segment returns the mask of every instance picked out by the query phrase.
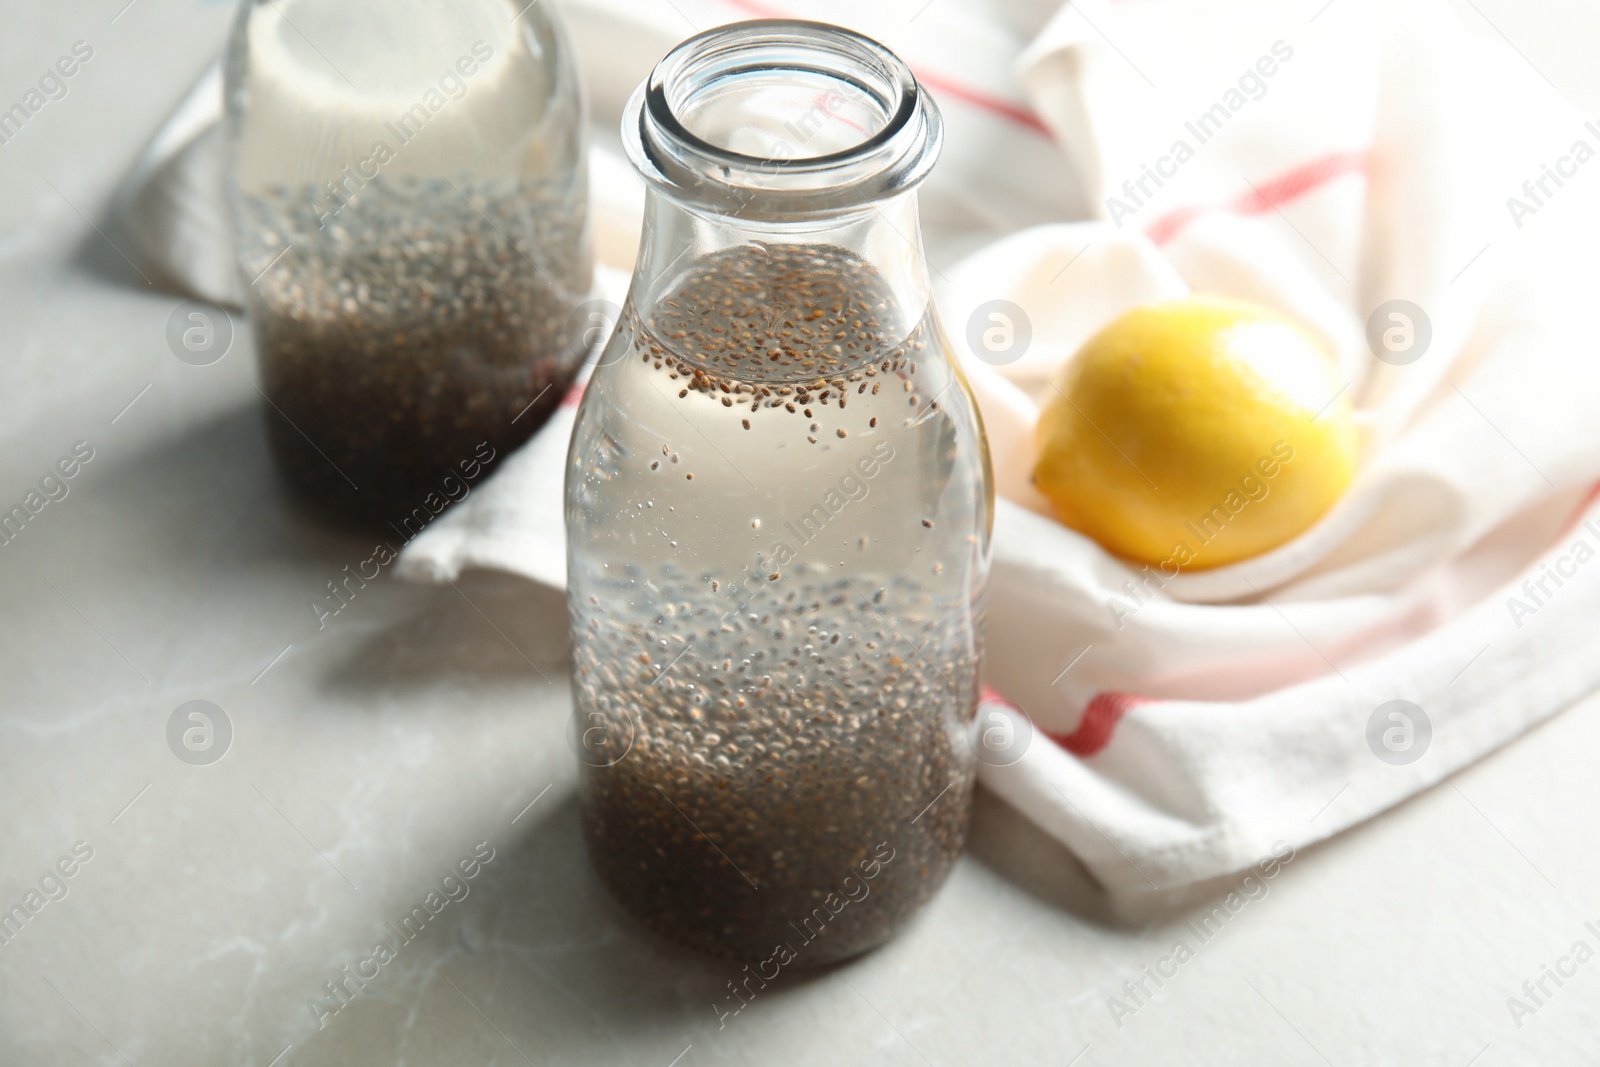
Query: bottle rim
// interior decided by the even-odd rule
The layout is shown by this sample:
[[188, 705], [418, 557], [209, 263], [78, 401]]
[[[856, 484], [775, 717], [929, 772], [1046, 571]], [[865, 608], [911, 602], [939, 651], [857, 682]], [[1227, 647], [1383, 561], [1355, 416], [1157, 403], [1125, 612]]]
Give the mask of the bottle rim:
[[[742, 218], [797, 219], [864, 207], [914, 189], [930, 172], [942, 149], [943, 127], [939, 109], [901, 58], [879, 42], [843, 27], [806, 20], [772, 19], [730, 24], [699, 33], [674, 48], [635, 91], [624, 113], [622, 135], [630, 160], [653, 188], [688, 206]], [[863, 129], [860, 141], [813, 155], [785, 154], [755, 155], [711, 140], [695, 130], [689, 114], [706, 101], [718, 101], [742, 91], [740, 79], [746, 79], [755, 93], [781, 83], [785, 73], [793, 73], [795, 84], [837, 84], [855, 103], [866, 107], [876, 128]], [[812, 107], [824, 107], [825, 90]]]

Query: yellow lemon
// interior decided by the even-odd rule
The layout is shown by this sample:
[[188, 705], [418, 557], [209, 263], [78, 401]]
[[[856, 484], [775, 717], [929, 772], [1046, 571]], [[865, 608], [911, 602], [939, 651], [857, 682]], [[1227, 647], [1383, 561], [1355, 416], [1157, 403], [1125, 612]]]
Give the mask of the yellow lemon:
[[1198, 296], [1131, 309], [1092, 337], [1064, 368], [1038, 422], [1035, 484], [1053, 505], [1060, 520], [1124, 558], [1158, 566], [1168, 575], [1227, 564], [1274, 549], [1309, 528], [1339, 497], [1354, 476], [1358, 455], [1358, 434], [1332, 360], [1319, 343], [1295, 323], [1266, 308], [1235, 300]]

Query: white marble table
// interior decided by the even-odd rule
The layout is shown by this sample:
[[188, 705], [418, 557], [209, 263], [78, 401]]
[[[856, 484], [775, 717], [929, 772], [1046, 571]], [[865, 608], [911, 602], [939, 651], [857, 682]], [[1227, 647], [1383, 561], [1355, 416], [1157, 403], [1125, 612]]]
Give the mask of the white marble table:
[[[0, 1065], [630, 1064], [1338, 1064], [1584, 1064], [1600, 1058], [1600, 962], [1564, 960], [1579, 939], [1600, 950], [1600, 699], [1573, 709], [1491, 759], [1368, 825], [1299, 855], [1209, 941], [1189, 927], [1227, 886], [1131, 914], [1112, 908], [1070, 855], [989, 795], [979, 795], [970, 851], [924, 918], [891, 946], [839, 969], [784, 977], [718, 1025], [733, 967], [667, 950], [634, 931], [607, 903], [586, 863], [575, 810], [563, 609], [555, 593], [480, 576], [440, 589], [376, 580], [321, 631], [306, 602], [372, 545], [321, 526], [286, 505], [268, 465], [247, 337], [213, 367], [188, 366], [169, 352], [164, 329], [177, 299], [145, 284], [96, 228], [113, 184], [163, 114], [218, 47], [229, 7], [182, 0], [107, 3], [7, 7], [0, 39], [0, 97], [17, 93], [76, 39], [92, 41], [96, 57], [0, 156], [0, 505], [9, 508], [80, 440], [94, 456], [0, 554], [0, 906], [38, 907], [0, 949]], [[1600, 98], [1584, 57], [1600, 39], [1593, 12], [1573, 31], [1574, 3], [1479, 5], [1579, 102]], [[493, 856], [336, 1014], [307, 1004], [371, 950], [466, 857]], [[167, 744], [168, 718], [191, 699], [223, 707], [233, 730], [224, 758], [207, 766], [181, 762]], [[1159, 988], [1145, 976], [1181, 938], [1194, 952]], [[1506, 1000], [1543, 979], [1547, 995], [1534, 1013], [1514, 1020]]]

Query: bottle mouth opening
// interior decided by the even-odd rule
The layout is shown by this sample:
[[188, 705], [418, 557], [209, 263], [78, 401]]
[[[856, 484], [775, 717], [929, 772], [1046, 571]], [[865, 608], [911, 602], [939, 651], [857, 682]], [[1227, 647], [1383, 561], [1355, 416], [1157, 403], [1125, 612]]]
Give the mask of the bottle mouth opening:
[[838, 26], [799, 20], [763, 20], [722, 26], [690, 38], [667, 55], [635, 93], [624, 116], [623, 137], [633, 163], [655, 187], [681, 201], [741, 217], [803, 217], [886, 199], [915, 187], [935, 163], [943, 140], [940, 113], [901, 59], [876, 41]]

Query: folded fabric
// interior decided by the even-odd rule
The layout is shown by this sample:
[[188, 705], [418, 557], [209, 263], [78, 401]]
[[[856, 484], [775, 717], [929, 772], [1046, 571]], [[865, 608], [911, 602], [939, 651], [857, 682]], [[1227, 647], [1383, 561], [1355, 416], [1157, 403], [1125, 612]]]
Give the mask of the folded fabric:
[[[617, 41], [622, 62], [586, 62], [597, 124], [614, 128], [625, 94], [679, 35], [736, 17], [788, 14], [840, 22], [879, 36], [906, 56], [949, 117], [949, 148], [923, 199], [942, 312], [986, 418], [999, 489], [984, 704], [976, 726], [1017, 737], [1006, 758], [982, 766], [982, 781], [1071, 848], [1112, 893], [1144, 894], [1242, 869], [1284, 843], [1298, 847], [1354, 824], [1459, 769], [1600, 684], [1600, 639], [1585, 622], [1600, 603], [1600, 517], [1591, 488], [1600, 480], [1600, 372], [1587, 344], [1584, 298], [1595, 289], [1593, 198], [1571, 190], [1600, 141], [1508, 48], [1467, 39], [1440, 2], [1389, 9], [1365, 0], [1336, 0], [1310, 19], [1267, 0], [1073, 2], [1045, 22], [1037, 5], [933, 6], [912, 20], [830, 0], [680, 0], [673, 9], [625, 0], [576, 0], [564, 6], [584, 60]], [[1197, 290], [1256, 300], [1300, 319], [1333, 350], [1366, 434], [1361, 475], [1342, 501], [1305, 535], [1257, 559], [1174, 577], [1128, 564], [1056, 522], [1029, 483], [1039, 396], [1084, 339], [1126, 308]], [[564, 583], [561, 483], [575, 397], [491, 479], [407, 545], [397, 569], [407, 578], [444, 581], [469, 566], [500, 569], [556, 586]], [[637, 229], [637, 189], [604, 147], [596, 202], [609, 297], [619, 303]], [[967, 323], [992, 300], [1008, 300], [1028, 317], [1032, 343], [1015, 362], [992, 367], [966, 344]], [[1415, 331], [1408, 352], [1383, 349], [1384, 307], [1403, 299]]]
[[[956, 323], [987, 299], [1009, 298], [1030, 316], [1034, 342], [1024, 358], [1000, 368], [965, 357], [990, 430], [1001, 485], [987, 675], [1042, 735], [1010, 766], [986, 768], [982, 781], [1066, 842], [1113, 891], [1149, 892], [1247, 867], [1282, 841], [1297, 847], [1363, 820], [1473, 761], [1600, 684], [1595, 634], [1581, 623], [1600, 603], [1600, 567], [1583, 569], [1600, 547], [1593, 488], [1600, 475], [1600, 431], [1591, 415], [1600, 393], [1582, 294], [1594, 289], [1595, 212], [1580, 194], [1547, 204], [1537, 220], [1509, 211], [1507, 200], [1555, 154], [1583, 157], [1573, 140], [1596, 138], [1509, 50], [1469, 42], [1442, 6], [1335, 3], [1310, 23], [1272, 3], [1125, 3], [1065, 7], [1023, 60], [1039, 110], [1079, 162], [1105, 222], [1033, 228], [995, 244], [953, 271], [943, 308]], [[1089, 334], [1128, 307], [1195, 289], [1267, 303], [1303, 321], [1334, 351], [1367, 436], [1362, 473], [1338, 506], [1301, 537], [1254, 560], [1176, 577], [1123, 563], [1055, 522], [1028, 485], [1039, 392]], [[1390, 301], [1401, 301], [1414, 333], [1405, 352], [1384, 345]], [[994, 701], [979, 718], [1024, 733], [1030, 722]]]

